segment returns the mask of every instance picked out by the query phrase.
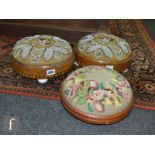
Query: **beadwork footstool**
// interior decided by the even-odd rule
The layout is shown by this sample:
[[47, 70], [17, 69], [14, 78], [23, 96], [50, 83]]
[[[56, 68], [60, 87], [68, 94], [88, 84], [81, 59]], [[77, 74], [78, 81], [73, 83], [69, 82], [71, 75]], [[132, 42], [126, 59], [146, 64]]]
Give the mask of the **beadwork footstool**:
[[100, 66], [109, 66], [112, 68], [116, 69], [116, 70], [121, 72], [127, 69], [128, 67], [131, 63], [133, 58], [133, 54], [131, 49], [129, 45], [125, 40], [121, 38], [110, 34], [100, 33], [94, 33], [96, 34], [92, 34], [85, 36], [81, 39], [79, 41], [74, 48], [76, 58], [76, 62], [81, 66], [95, 65]]
[[132, 104], [134, 98], [132, 89], [129, 83], [121, 74], [114, 70], [105, 67], [97, 66], [85, 66], [87, 67], [80, 68], [71, 73], [63, 82], [61, 86], [60, 93], [61, 102], [68, 112], [72, 114], [75, 117], [83, 121], [94, 124], [109, 124], [117, 122], [121, 120], [127, 116], [132, 108]]
[[14, 70], [15, 71], [21, 75], [29, 78], [36, 79], [41, 83], [46, 83], [48, 78], [53, 78], [61, 75], [69, 71], [71, 68], [73, 64], [74, 60], [74, 54], [71, 47], [69, 43], [63, 39], [62, 38], [50, 35], [34, 35], [36, 36], [27, 37], [20, 39], [22, 40], [17, 41], [11, 53], [11, 65]]

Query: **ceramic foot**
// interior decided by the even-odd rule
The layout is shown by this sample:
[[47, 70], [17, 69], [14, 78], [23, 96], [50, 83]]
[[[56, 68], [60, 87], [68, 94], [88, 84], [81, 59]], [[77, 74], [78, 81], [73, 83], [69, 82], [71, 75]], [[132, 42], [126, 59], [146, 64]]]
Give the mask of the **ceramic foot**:
[[113, 70], [114, 66], [112, 65], [106, 65], [106, 68]]
[[37, 79], [38, 82], [43, 84], [44, 83], [45, 83], [49, 80], [47, 79]]
[[124, 73], [128, 72], [128, 69], [126, 69], [122, 72]]
[[79, 65], [75, 60], [74, 64], [75, 66], [79, 67]]

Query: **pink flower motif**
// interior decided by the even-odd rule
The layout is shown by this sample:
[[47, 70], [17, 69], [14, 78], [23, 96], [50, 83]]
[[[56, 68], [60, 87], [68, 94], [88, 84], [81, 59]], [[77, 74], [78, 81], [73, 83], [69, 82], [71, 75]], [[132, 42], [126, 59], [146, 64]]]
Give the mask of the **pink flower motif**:
[[104, 69], [106, 67], [100, 66], [94, 66], [95, 69], [100, 70]]
[[77, 89], [78, 91], [77, 87], [71, 87], [69, 93], [68, 97], [71, 98], [72, 98], [76, 95]]
[[86, 98], [90, 100], [93, 100], [98, 101], [100, 97], [102, 94], [102, 90], [95, 90], [97, 91], [93, 91], [93, 93], [88, 95]]
[[122, 82], [119, 81], [116, 86], [118, 89], [118, 91], [123, 93], [125, 91], [126, 85], [126, 81], [120, 81]]
[[79, 72], [74, 72], [70, 74], [66, 79], [66, 81], [73, 80], [81, 73]]
[[68, 97], [72, 98], [76, 95], [77, 91], [82, 89], [82, 85], [80, 84], [76, 84], [78, 85], [74, 85], [70, 86], [70, 89]]
[[100, 101], [97, 101], [93, 103], [94, 107], [97, 112], [104, 112], [105, 111], [104, 106]]
[[131, 97], [130, 93], [126, 92], [124, 94], [125, 101], [128, 103], [130, 101]]
[[130, 88], [130, 86], [129, 82], [125, 79], [125, 81], [124, 81], [126, 85], [126, 87], [129, 86]]
[[126, 80], [122, 81], [119, 81], [116, 86], [118, 89], [118, 91], [123, 93], [123, 91], [124, 93], [128, 85], [129, 88], [130, 86], [130, 85], [128, 81]]
[[66, 81], [72, 80], [76, 78], [74, 77], [76, 77], [74, 73], [70, 74], [66, 79]]
[[94, 90], [97, 88], [98, 84], [99, 83], [95, 80], [90, 80], [90, 88]]

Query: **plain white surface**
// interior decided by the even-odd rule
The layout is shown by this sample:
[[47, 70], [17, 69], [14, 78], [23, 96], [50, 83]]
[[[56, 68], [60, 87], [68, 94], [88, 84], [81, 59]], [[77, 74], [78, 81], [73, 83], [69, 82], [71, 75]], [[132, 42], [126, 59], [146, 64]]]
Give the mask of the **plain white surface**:
[[0, 18], [25, 18], [25, 19], [29, 18], [34, 19], [34, 18], [43, 19], [49, 19], [53, 18], [66, 19], [66, 18], [73, 19], [82, 19], [88, 19], [86, 18], [93, 19], [106, 19], [113, 18], [120, 19], [118, 18], [139, 19], [153, 18], [155, 17], [154, 8], [154, 0], [100, 0], [48, 0], [15, 0], [1, 0], [0, 7]]
[[[155, 136], [102, 136], [98, 135], [100, 136], [32, 136], [1, 136], [0, 140], [0, 144], [1, 148], [0, 153], [3, 155], [58, 155], [56, 154], [64, 155], [136, 155], [134, 154], [143, 155], [154, 155], [153, 148], [154, 140]], [[149, 143], [149, 147], [147, 147], [148, 145]]]

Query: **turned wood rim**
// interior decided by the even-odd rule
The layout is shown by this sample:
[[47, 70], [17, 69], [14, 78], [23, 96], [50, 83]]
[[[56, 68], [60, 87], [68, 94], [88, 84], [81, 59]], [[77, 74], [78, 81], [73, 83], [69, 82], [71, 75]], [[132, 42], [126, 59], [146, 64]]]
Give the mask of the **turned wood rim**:
[[[62, 75], [70, 71], [73, 65], [75, 57], [74, 53], [73, 56], [69, 58], [65, 61], [59, 64], [55, 65], [45, 65], [47, 66], [43, 65], [30, 65], [24, 64], [18, 61], [17, 62], [15, 58], [11, 56], [10, 61], [11, 59], [11, 66], [15, 72], [16, 72], [21, 75], [25, 77], [34, 79], [51, 78], [57, 77]], [[46, 72], [53, 69], [55, 70], [55, 74], [49, 75], [48, 76]]]

